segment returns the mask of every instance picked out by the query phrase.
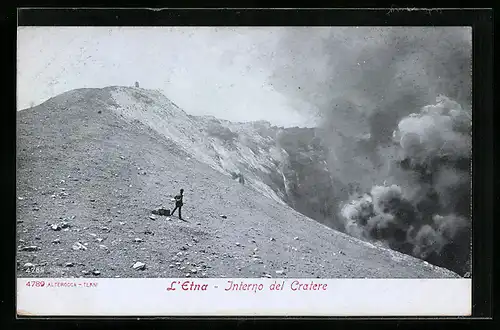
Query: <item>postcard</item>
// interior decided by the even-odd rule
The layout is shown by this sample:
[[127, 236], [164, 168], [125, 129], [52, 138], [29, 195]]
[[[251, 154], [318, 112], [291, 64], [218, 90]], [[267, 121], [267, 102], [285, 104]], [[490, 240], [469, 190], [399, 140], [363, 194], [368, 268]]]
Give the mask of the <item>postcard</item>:
[[237, 316], [465, 316], [471, 314], [471, 270], [472, 32], [470, 27], [358, 27], [168, 26], [151, 27], [101, 26], [19, 26], [17, 33], [17, 247], [17, 310], [19, 316]]

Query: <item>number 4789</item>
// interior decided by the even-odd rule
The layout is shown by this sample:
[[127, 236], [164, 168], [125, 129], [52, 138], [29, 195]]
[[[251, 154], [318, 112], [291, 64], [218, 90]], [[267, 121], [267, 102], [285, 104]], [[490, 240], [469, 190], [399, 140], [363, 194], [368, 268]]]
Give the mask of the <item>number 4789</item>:
[[44, 287], [45, 285], [45, 281], [28, 281], [27, 283], [26, 281], [26, 286], [31, 287]]

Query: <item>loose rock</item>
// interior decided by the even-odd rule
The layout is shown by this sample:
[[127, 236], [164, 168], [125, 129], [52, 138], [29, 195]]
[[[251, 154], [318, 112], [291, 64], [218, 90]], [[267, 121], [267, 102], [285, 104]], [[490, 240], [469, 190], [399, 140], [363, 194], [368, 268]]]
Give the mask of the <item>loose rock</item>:
[[225, 215], [220, 215], [221, 218], [226, 219], [227, 219], [227, 216]]
[[144, 241], [140, 238], [136, 238], [135, 237], [134, 242], [139, 243]]
[[146, 266], [144, 263], [140, 262], [137, 262], [131, 267], [135, 270], [144, 270]]
[[91, 273], [93, 273], [93, 275], [97, 276], [101, 274], [101, 272], [97, 270], [95, 270]]
[[53, 224], [52, 226], [51, 224], [51, 229], [55, 231], [57, 231], [61, 230], [61, 227], [58, 225], [57, 224]]
[[152, 220], [156, 220], [156, 216], [152, 214], [148, 217]]
[[253, 261], [255, 261], [259, 264], [263, 264], [263, 261], [261, 259], [257, 258], [253, 258]]
[[22, 247], [21, 250], [24, 251], [32, 252], [35, 251], [42, 249], [41, 248], [37, 246], [24, 246], [26, 247]]
[[87, 250], [87, 247], [84, 245], [78, 242], [77, 241], [74, 245], [73, 243], [72, 249], [75, 250]]
[[74, 263], [70, 262], [69, 262], [65, 264], [65, 267], [73, 267], [74, 265]]
[[51, 242], [54, 244], [60, 244], [61, 242], [59, 238], [55, 239]]
[[25, 268], [31, 268], [35, 267], [35, 265], [31, 263], [25, 263], [23, 266], [23, 268], [27, 269]]

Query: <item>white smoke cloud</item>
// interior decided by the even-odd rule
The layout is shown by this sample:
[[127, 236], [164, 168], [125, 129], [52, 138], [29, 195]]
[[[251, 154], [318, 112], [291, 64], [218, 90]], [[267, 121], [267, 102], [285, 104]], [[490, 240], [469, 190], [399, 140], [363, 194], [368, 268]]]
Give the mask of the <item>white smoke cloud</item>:
[[422, 107], [420, 112], [410, 114], [400, 120], [393, 135], [393, 148], [400, 150], [401, 159], [390, 160], [396, 165], [398, 175], [391, 178], [394, 183], [387, 185], [375, 185], [370, 190], [369, 198], [356, 198], [344, 206], [340, 213], [344, 221], [346, 233], [371, 240], [378, 240], [397, 250], [452, 268], [458, 272], [466, 272], [466, 260], [454, 264], [455, 260], [449, 260], [454, 251], [468, 251], [470, 243], [470, 217], [467, 206], [467, 201], [470, 197], [470, 174], [468, 166], [471, 155], [470, 113], [462, 108], [458, 103], [444, 96], [436, 98], [436, 103]]
[[[329, 148], [328, 166], [331, 173], [344, 185], [357, 184], [363, 192], [371, 193], [370, 199], [351, 196], [351, 202], [340, 207], [339, 215], [345, 231], [354, 236], [384, 242], [390, 247], [462, 273], [467, 263], [470, 232], [461, 220], [449, 220], [461, 217], [469, 224], [471, 136], [472, 35], [470, 28], [452, 27], [348, 27], [328, 29], [296, 28], [285, 31], [270, 66], [274, 66], [274, 72], [269, 79], [274, 89], [293, 99], [299, 99], [315, 106], [323, 141]], [[435, 224], [433, 217], [438, 214], [447, 217], [444, 225]]]
[[423, 107], [421, 112], [417, 114], [411, 114], [400, 121], [398, 125], [398, 129], [393, 136], [400, 137], [400, 144], [404, 151], [406, 156], [413, 158], [422, 163], [431, 160], [428, 158], [439, 156], [468, 157], [471, 151], [471, 139], [470, 132], [471, 118], [469, 114], [457, 103], [444, 96], [438, 96], [436, 104]]

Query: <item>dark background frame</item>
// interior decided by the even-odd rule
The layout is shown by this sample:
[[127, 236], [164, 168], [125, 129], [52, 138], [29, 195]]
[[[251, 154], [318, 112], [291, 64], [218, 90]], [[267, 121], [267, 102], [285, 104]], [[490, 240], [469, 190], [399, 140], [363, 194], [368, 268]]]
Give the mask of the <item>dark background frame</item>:
[[[486, 319], [492, 317], [493, 241], [493, 205], [494, 199], [493, 182], [493, 131], [493, 11], [486, 9], [421, 10], [371, 9], [340, 9], [330, 10], [310, 9], [306, 10], [256, 9], [172, 9], [165, 10], [139, 9], [83, 9], [34, 8], [30, 9], [12, 9], [2, 18], [3, 28], [8, 22], [9, 36], [4, 42], [14, 51], [2, 53], [7, 57], [2, 63], [16, 81], [16, 26], [246, 26], [437, 26], [471, 26], [473, 31], [473, 219], [473, 268], [472, 317], [460, 319]], [[16, 319], [15, 260], [16, 204], [15, 200], [16, 170], [15, 156], [16, 150], [16, 99], [15, 86], [8, 98], [10, 102], [2, 138], [7, 154], [1, 163], [7, 183], [2, 186], [7, 190], [9, 198], [5, 200], [10, 214], [3, 222], [4, 232], [10, 234], [1, 241], [5, 264], [12, 268], [7, 281], [3, 281], [2, 314], [2, 323], [6, 323], [8, 329], [13, 325], [25, 325], [45, 324], [52, 328], [59, 319], [68, 320], [68, 318], [53, 318], [37, 321]], [[88, 325], [99, 322], [105, 325], [122, 325], [122, 321], [135, 324], [138, 317], [124, 318], [80, 318], [77, 325]], [[249, 320], [264, 319], [281, 319], [276, 317], [242, 318], [227, 317], [222, 320]], [[358, 320], [366, 318], [308, 318], [288, 318], [299, 322], [312, 319], [351, 319]], [[208, 317], [173, 318], [169, 320], [187, 319], [195, 321]], [[404, 322], [421, 321], [429, 318], [405, 318]], [[383, 317], [382, 322], [403, 318]], [[75, 320], [63, 322], [75, 324]], [[364, 325], [371, 325], [365, 320]]]

